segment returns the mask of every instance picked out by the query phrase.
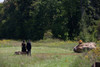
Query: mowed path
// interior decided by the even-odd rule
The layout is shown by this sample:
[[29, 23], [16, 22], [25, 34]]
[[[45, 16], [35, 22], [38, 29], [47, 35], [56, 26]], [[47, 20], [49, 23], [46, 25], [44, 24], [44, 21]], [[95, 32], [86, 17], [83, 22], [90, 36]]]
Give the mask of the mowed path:
[[[80, 55], [82, 53], [75, 53], [72, 51], [67, 50], [58, 48], [54, 48], [42, 47], [33, 47], [32, 51], [31, 55], [32, 53], [32, 56], [47, 56], [60, 55]], [[0, 48], [0, 53], [13, 53], [17, 51], [18, 49], [18, 51], [21, 50], [19, 47], [6, 47], [4, 48]], [[40, 50], [40, 48], [41, 48], [41, 49]]]
[[53, 56], [77, 56], [82, 54], [80, 53], [35, 53], [33, 54], [32, 55], [32, 56], [40, 58], [49, 58]]
[[42, 56], [46, 56], [59, 55], [80, 55], [80, 53], [35, 53], [32, 55], [38, 56], [38, 55]]

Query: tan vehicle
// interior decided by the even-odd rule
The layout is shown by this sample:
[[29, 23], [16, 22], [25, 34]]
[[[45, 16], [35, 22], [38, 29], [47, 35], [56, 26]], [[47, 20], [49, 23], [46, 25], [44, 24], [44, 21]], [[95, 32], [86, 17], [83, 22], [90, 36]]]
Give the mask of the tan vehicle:
[[74, 51], [80, 53], [85, 51], [86, 50], [90, 50], [96, 48], [96, 44], [97, 43], [93, 42], [82, 43], [82, 41], [80, 42], [79, 40], [79, 45], [78, 45], [74, 47]]

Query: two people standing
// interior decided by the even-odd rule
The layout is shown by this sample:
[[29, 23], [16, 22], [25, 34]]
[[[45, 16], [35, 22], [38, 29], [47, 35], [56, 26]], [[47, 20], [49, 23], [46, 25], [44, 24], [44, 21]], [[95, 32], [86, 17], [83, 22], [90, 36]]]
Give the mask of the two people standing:
[[25, 39], [22, 43], [22, 52], [26, 52], [27, 54], [31, 56], [31, 44], [30, 39], [27, 43], [27, 46], [25, 43]]

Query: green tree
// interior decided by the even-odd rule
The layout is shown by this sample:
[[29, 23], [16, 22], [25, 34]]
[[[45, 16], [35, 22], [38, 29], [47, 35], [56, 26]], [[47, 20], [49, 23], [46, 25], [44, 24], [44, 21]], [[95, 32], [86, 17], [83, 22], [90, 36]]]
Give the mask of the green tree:
[[57, 15], [57, 19], [56, 20], [53, 28], [53, 32], [54, 36], [62, 39], [66, 40], [70, 39], [68, 40], [73, 40], [78, 36], [80, 31], [79, 30], [79, 25], [80, 27], [79, 23], [81, 14], [80, 4], [80, 0], [73, 0], [75, 1], [69, 0], [63, 0], [62, 2], [61, 0], [60, 12], [61, 13]]
[[68, 29], [68, 33], [69, 35], [68, 36], [70, 40], [74, 40], [79, 34], [80, 30], [79, 32], [79, 25], [80, 27], [79, 23], [81, 15], [80, 2], [80, 0], [73, 0], [75, 1], [71, 0], [64, 0], [64, 7], [67, 13], [66, 12], [66, 17], [68, 20], [68, 24], [67, 25]]
[[25, 27], [26, 22], [28, 22], [31, 18], [30, 14], [30, 10], [32, 10], [31, 5], [33, 1], [34, 0], [27, 1], [29, 0], [23, 0], [25, 1], [21, 0], [15, 0], [17, 1], [11, 0], [5, 0], [4, 5], [4, 10], [5, 18], [6, 22], [3, 24], [2, 29], [2, 36], [5, 38], [17, 38], [26, 39], [27, 37]]
[[96, 41], [97, 34], [97, 30], [96, 29], [97, 23], [95, 21], [94, 17], [95, 13], [95, 9], [92, 7], [91, 2], [90, 0], [84, 0], [82, 6], [84, 9], [83, 8], [83, 13], [81, 17], [80, 30], [81, 30], [80, 34], [80, 38], [87, 42], [88, 41]]
[[96, 20], [100, 19], [100, 1], [98, 0], [91, 0], [91, 4], [95, 10], [96, 16], [95, 14], [95, 18]]

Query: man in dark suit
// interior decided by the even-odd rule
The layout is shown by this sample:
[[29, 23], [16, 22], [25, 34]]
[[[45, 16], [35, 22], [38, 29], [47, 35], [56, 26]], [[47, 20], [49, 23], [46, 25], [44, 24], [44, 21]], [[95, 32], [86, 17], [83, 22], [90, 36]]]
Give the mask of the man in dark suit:
[[31, 56], [31, 44], [30, 39], [27, 43], [27, 54]]

